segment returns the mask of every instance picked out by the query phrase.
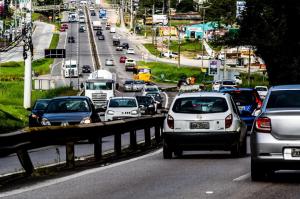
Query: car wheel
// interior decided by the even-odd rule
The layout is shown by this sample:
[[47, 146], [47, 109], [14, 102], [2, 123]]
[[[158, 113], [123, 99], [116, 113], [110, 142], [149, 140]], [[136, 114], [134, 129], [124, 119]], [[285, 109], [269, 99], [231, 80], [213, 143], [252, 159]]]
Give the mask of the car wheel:
[[163, 144], [163, 158], [166, 159], [171, 159], [172, 157], [172, 151], [164, 139]]
[[236, 157], [240, 157], [241, 153], [241, 147], [240, 142], [236, 143], [231, 149], [231, 156]]
[[265, 167], [261, 164], [259, 164], [256, 162], [251, 158], [251, 177], [252, 181], [261, 181], [265, 179], [267, 171], [266, 173], [266, 171]]
[[183, 151], [179, 149], [176, 149], [174, 152], [175, 156], [178, 157], [182, 157], [183, 153]]

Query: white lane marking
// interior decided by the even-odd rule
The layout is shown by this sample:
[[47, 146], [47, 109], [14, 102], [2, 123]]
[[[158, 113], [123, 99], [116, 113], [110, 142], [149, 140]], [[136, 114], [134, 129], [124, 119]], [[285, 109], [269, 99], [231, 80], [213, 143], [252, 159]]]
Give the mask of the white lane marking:
[[169, 98], [166, 92], [163, 92], [163, 95], [164, 93], [166, 97], [165, 106], [163, 107], [167, 108], [168, 106], [168, 102]]
[[204, 193], [209, 194], [213, 194], [215, 192], [211, 191], [207, 191]]
[[234, 179], [233, 180], [234, 182], [239, 181], [245, 180], [246, 179], [250, 177], [250, 173], [247, 173]]
[[53, 185], [71, 180], [77, 178], [87, 175], [95, 173], [106, 170], [112, 168], [120, 166], [139, 160], [153, 156], [162, 152], [162, 149], [160, 149], [156, 151], [155, 152], [131, 159], [121, 162], [98, 168], [88, 170], [84, 171], [68, 176], [56, 179], [48, 180], [44, 182], [41, 182], [35, 185], [30, 186], [15, 190], [0, 193], [0, 198], [6, 197], [19, 194], [26, 192], [35, 190], [47, 187]]

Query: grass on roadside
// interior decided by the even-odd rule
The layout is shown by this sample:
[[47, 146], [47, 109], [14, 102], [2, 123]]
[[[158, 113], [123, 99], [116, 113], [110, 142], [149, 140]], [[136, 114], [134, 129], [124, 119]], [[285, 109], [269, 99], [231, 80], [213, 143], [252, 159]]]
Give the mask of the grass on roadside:
[[206, 74], [201, 72], [200, 68], [192, 67], [182, 67], [178, 68], [177, 65], [157, 62], [138, 62], [138, 65], [143, 66], [147, 66], [151, 68], [152, 74], [153, 77], [155, 82], [170, 82], [177, 83], [179, 79], [183, 76], [189, 77], [191, 76], [195, 76], [196, 78], [196, 83], [202, 83], [206, 81], [210, 81], [211, 77], [204, 75]]
[[146, 43], [148, 44], [143, 44], [146, 49], [153, 55], [158, 56], [160, 55], [160, 51], [156, 49], [154, 45], [151, 43]]
[[52, 37], [51, 43], [50, 44], [49, 49], [56, 49], [57, 46], [59, 41], [59, 34], [58, 33], [54, 33]]
[[247, 87], [254, 88], [254, 87], [259, 85], [262, 86], [270, 86], [268, 80], [268, 78], [262, 74], [260, 73], [251, 73], [250, 76], [250, 86], [248, 83], [248, 77], [247, 73], [241, 73], [240, 75], [242, 79], [243, 83], [242, 83], [241, 87]]

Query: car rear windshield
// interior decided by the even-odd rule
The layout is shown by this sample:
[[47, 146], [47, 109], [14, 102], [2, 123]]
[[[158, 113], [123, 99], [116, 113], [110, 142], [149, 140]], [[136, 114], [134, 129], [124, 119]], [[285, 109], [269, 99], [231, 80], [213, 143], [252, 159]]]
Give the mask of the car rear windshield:
[[197, 114], [199, 113], [203, 114], [208, 113], [218, 113], [225, 112], [228, 110], [228, 106], [225, 98], [217, 97], [189, 97], [185, 98], [180, 98], [176, 100], [172, 109], [174, 113], [193, 113]]
[[223, 81], [222, 84], [225, 85], [236, 85], [234, 81]]
[[263, 87], [256, 87], [255, 89], [258, 91], [267, 91], [267, 88]]
[[125, 98], [121, 98], [123, 99], [111, 99], [109, 103], [109, 107], [137, 107], [136, 101], [133, 99]]
[[282, 90], [278, 91], [272, 91], [270, 95], [269, 99], [267, 103], [267, 108], [300, 108], [300, 90]]
[[239, 106], [246, 106], [256, 104], [256, 94], [252, 91], [230, 91], [225, 93], [229, 93], [232, 97], [235, 103]]

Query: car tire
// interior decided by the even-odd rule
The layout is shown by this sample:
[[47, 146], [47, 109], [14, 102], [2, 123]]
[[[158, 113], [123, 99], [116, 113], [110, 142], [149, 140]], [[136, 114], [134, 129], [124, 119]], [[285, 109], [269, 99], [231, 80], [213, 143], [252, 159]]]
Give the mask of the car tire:
[[261, 164], [259, 164], [256, 162], [251, 158], [251, 177], [252, 181], [261, 181], [265, 179], [266, 177], [266, 172], [267, 174], [265, 167]]
[[172, 159], [172, 151], [165, 140], [163, 142], [163, 158], [166, 159]]
[[230, 153], [231, 151], [231, 156], [237, 158], [241, 156], [241, 146], [239, 141], [238, 143], [237, 143], [231, 148]]
[[174, 155], [177, 157], [182, 157], [183, 153], [183, 151], [179, 149], [177, 149], [174, 151]]

